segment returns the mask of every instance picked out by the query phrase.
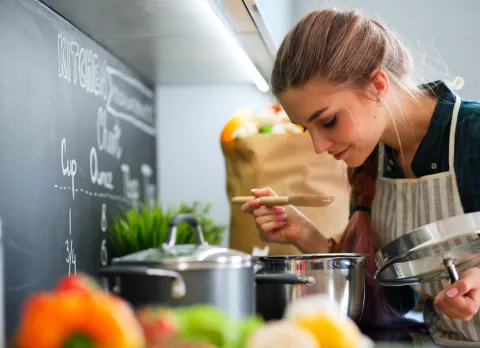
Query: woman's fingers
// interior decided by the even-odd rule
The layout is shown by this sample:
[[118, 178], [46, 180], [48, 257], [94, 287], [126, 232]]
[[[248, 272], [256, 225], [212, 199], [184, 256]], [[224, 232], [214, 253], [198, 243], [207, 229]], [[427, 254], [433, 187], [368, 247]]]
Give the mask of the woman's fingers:
[[[256, 188], [251, 190], [252, 194], [256, 197], [273, 196], [277, 196], [275, 192], [269, 187], [264, 187], [266, 188]], [[241, 210], [246, 213], [252, 213], [253, 210], [260, 207], [260, 203], [257, 199], [253, 199], [248, 202], [244, 203], [241, 207]]]
[[277, 196], [277, 194], [269, 187], [266, 187], [262, 188], [255, 188], [251, 190], [251, 192], [254, 196], [258, 197], [267, 196]]
[[280, 206], [276, 207], [273, 207], [261, 206], [257, 209], [254, 209], [252, 212], [255, 217], [265, 216], [270, 215], [276, 215], [280, 214], [285, 213], [285, 208]]
[[[272, 206], [274, 207], [261, 206], [257, 198], [243, 204], [241, 208], [243, 212], [251, 213], [255, 218], [255, 222], [261, 238], [263, 240], [269, 242], [282, 239], [278, 232], [286, 225], [287, 214], [286, 216], [286, 208], [282, 206]], [[262, 188], [256, 188], [251, 190], [251, 192], [254, 197], [276, 196], [278, 195], [269, 187]]]
[[242, 212], [247, 213], [252, 213], [254, 209], [258, 209], [256, 208], [260, 207], [260, 203], [257, 199], [253, 199], [243, 204], [241, 207]]
[[281, 214], [275, 215], [268, 215], [257, 217], [256, 220], [257, 227], [262, 228], [260, 229], [264, 230], [264, 226], [273, 222], [277, 222], [281, 226], [285, 225], [286, 221], [286, 217], [287, 217], [285, 213]]

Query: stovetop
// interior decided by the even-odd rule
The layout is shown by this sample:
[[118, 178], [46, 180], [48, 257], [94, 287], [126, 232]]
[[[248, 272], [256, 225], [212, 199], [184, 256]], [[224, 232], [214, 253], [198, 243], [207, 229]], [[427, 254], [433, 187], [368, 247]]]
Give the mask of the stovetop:
[[369, 329], [363, 328], [362, 332], [375, 342], [376, 348], [385, 347], [413, 347], [417, 346], [424, 347], [438, 347], [434, 343], [424, 325], [423, 320], [423, 316], [421, 312], [410, 312], [405, 316], [408, 318], [418, 323], [419, 324], [412, 323], [412, 326], [401, 328], [393, 328]]

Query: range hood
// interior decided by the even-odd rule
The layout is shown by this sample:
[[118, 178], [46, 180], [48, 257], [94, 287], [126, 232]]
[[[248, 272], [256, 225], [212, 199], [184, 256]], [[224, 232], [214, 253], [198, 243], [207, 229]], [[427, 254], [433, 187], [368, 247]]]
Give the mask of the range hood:
[[259, 14], [256, 2], [252, 0], [64, 0], [40, 0], [89, 36], [125, 62], [151, 82], [157, 85], [214, 85], [251, 84], [252, 80], [239, 61], [238, 56], [229, 46], [230, 42], [219, 29], [218, 20], [213, 20], [211, 6], [263, 77], [269, 83], [275, 49], [267, 29]]
[[227, 27], [255, 66], [267, 82], [269, 82], [275, 55], [277, 49], [265, 22], [260, 13], [255, 0], [207, 0], [222, 21]]

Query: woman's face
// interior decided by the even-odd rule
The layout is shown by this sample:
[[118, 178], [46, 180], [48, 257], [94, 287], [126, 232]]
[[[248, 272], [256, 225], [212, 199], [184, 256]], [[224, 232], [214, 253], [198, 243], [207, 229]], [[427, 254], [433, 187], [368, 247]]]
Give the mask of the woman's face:
[[[309, 80], [304, 86], [287, 90], [279, 98], [280, 102], [291, 121], [308, 129], [311, 136], [316, 154], [327, 152], [338, 160], [342, 160], [350, 167], [359, 167], [372, 152], [383, 134], [386, 124], [386, 114], [384, 108], [380, 107], [375, 97], [369, 98], [361, 91], [350, 88], [336, 86], [317, 80]], [[372, 95], [376, 95], [376, 89], [372, 83]]]

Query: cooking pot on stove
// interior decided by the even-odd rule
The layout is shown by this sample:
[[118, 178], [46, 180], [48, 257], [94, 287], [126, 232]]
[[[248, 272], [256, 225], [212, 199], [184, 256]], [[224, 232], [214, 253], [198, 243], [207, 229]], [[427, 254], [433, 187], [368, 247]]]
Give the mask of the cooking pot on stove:
[[290, 284], [284, 283], [256, 284], [256, 310], [267, 320], [278, 319], [282, 317], [287, 305], [303, 297], [316, 294], [325, 294], [339, 303], [342, 314], [348, 316], [356, 322], [360, 321], [363, 310], [365, 294], [365, 264], [366, 256], [362, 254], [347, 253], [341, 254], [311, 254], [261, 257], [257, 260], [262, 263], [262, 268], [256, 275], [267, 274], [271, 276], [278, 274], [291, 274], [296, 276], [314, 280], [313, 284]]
[[[226, 312], [233, 318], [241, 318], [255, 314], [255, 284], [312, 284], [315, 279], [288, 273], [263, 274], [254, 275], [258, 265], [252, 255], [222, 247], [208, 245], [204, 240], [200, 225], [194, 216], [186, 214], [180, 214], [170, 220], [166, 243], [158, 248], [152, 248], [127, 255], [112, 260], [112, 265], [100, 269], [100, 274], [108, 279], [108, 289], [127, 300], [136, 307], [153, 304], [161, 304], [174, 307], [198, 304], [213, 304]], [[197, 244], [175, 245], [177, 226], [182, 223], [188, 223], [193, 227]]]

